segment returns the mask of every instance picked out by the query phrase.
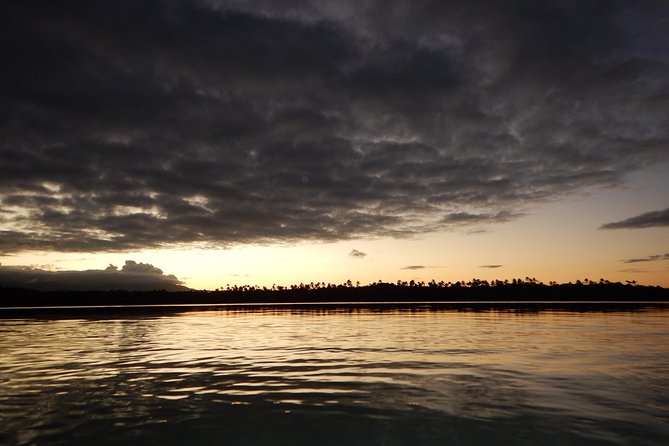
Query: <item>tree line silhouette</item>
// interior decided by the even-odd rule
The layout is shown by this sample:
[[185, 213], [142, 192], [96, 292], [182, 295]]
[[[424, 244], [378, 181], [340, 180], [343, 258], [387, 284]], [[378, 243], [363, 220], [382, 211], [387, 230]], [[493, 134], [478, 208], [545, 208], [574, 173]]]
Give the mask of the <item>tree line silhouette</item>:
[[[364, 287], [373, 287], [393, 285], [397, 287], [421, 288], [425, 287], [432, 288], [460, 288], [464, 287], [469, 288], [514, 286], [533, 285], [546, 286], [546, 284], [534, 278], [526, 277], [525, 279], [517, 278], [510, 280], [493, 280], [489, 281], [475, 278], [469, 281], [459, 281], [453, 282], [437, 281], [433, 279], [427, 282], [412, 280], [408, 281], [398, 280], [395, 282], [384, 282], [381, 280], [369, 284]], [[359, 281], [354, 284], [350, 279], [340, 284], [321, 282], [315, 282], [295, 284], [285, 286], [273, 284], [272, 287], [252, 285], [232, 285], [228, 284], [224, 287], [217, 288], [213, 291], [240, 292], [302, 290], [337, 289], [358, 288], [362, 287]], [[614, 282], [601, 278], [597, 281], [593, 281], [587, 278], [582, 281], [578, 280], [573, 284], [578, 285], [622, 285], [622, 282]], [[550, 281], [547, 286], [556, 286], [561, 285], [554, 281]], [[625, 285], [636, 285], [637, 281], [631, 281], [627, 280]], [[570, 281], [567, 285], [572, 284]]]
[[554, 302], [577, 301], [592, 301], [669, 302], [669, 288], [639, 285], [635, 281], [613, 282], [604, 279], [594, 280], [585, 279], [566, 283], [550, 282], [546, 284], [534, 278], [527, 277], [509, 280], [491, 280], [474, 279], [467, 281], [448, 282], [432, 280], [427, 282], [414, 280], [390, 282], [378, 281], [365, 285], [349, 280], [339, 284], [320, 282], [303, 283], [286, 286], [229, 285], [213, 290], [167, 291], [163, 290], [145, 291], [110, 290], [72, 291], [41, 291], [30, 289], [0, 287], [0, 307], [134, 305], [179, 304], [240, 304], [257, 303], [261, 304], [312, 303], [445, 302], [525, 302], [548, 301]]

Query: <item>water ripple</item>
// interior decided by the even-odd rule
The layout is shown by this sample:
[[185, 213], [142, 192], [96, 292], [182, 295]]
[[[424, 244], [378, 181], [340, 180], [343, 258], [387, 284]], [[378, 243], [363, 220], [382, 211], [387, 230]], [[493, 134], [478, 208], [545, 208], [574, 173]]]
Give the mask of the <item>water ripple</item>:
[[425, 311], [421, 312], [329, 313], [214, 311], [155, 316], [66, 319], [0, 319], [0, 444], [174, 443], [207, 444], [445, 444], [669, 444], [669, 353], [669, 312], [662, 310], [632, 313], [474, 313]]

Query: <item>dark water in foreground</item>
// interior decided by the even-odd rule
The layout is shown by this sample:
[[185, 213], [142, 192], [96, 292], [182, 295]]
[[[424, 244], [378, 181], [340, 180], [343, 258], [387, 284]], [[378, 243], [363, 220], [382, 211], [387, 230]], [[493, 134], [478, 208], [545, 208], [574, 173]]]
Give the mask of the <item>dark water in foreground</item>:
[[464, 444], [553, 445], [669, 445], [669, 308], [601, 312], [547, 311], [529, 312], [441, 309], [300, 308], [296, 307], [175, 311], [112, 312], [100, 317], [82, 311], [68, 317], [23, 315], [0, 320], [0, 444], [117, 444], [436, 445]]

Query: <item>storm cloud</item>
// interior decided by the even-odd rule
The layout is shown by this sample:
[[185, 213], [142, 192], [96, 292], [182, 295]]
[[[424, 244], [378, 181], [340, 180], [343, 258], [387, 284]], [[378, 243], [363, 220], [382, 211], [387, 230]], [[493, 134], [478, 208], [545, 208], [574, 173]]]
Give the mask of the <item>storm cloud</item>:
[[669, 7], [666, 1], [411, 1], [185, 1], [124, 0], [107, 4], [97, 2], [24, 0], [0, 5], [0, 254], [31, 250], [94, 251], [124, 250], [191, 243], [209, 245], [410, 236], [430, 231], [507, 222], [527, 213], [535, 204], [593, 187], [619, 185], [628, 173], [669, 158], [669, 29], [666, 25]]
[[55, 271], [27, 266], [0, 266], [0, 285], [8, 287], [16, 287], [43, 290], [122, 290], [144, 291], [155, 290], [180, 291], [188, 290], [176, 276], [164, 274], [162, 270], [150, 264], [127, 260], [120, 270], [116, 265], [110, 265], [103, 270], [65, 271]]
[[643, 228], [663, 226], [669, 226], [669, 208], [663, 210], [648, 212], [630, 218], [615, 222], [605, 224], [600, 227], [600, 229], [628, 229]]

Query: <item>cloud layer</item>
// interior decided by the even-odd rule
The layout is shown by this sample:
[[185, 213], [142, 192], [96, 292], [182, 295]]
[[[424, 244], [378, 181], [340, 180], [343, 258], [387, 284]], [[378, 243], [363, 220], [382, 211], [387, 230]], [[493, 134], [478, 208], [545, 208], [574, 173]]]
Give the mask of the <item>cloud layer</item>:
[[663, 226], [669, 226], [669, 208], [663, 210], [648, 212], [623, 220], [602, 225], [600, 229], [628, 229], [643, 228]]
[[535, 204], [595, 185], [616, 185], [631, 171], [668, 158], [669, 123], [669, 32], [663, 19], [669, 14], [668, 2], [556, 1], [326, 1], [118, 1], [111, 7], [96, 2], [24, 0], [0, 5], [0, 254], [27, 250], [96, 251], [133, 249], [184, 243], [223, 245], [312, 239], [333, 240], [375, 236], [406, 236], [427, 231], [510, 221]]
[[131, 260], [127, 260], [120, 270], [115, 265], [110, 265], [104, 270], [64, 271], [52, 271], [24, 266], [0, 266], [0, 285], [8, 287], [16, 287], [46, 290], [135, 290], [141, 291], [156, 290], [178, 291], [187, 289], [176, 276], [164, 274], [162, 270], [150, 264], [140, 263]]

